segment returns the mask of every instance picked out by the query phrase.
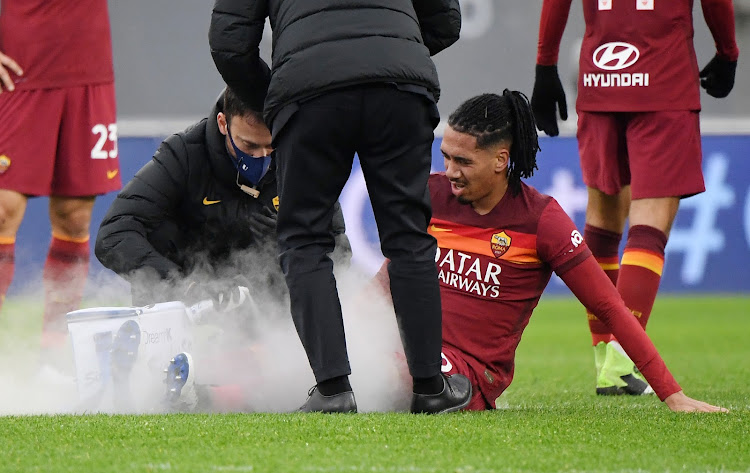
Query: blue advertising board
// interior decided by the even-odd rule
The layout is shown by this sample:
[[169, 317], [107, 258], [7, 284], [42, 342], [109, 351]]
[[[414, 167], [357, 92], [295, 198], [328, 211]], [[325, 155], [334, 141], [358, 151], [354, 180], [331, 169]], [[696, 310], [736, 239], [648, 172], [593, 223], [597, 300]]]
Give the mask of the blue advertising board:
[[[662, 292], [685, 293], [694, 292], [750, 293], [750, 136], [705, 136], [703, 140], [705, 180], [707, 191], [700, 195], [683, 200], [666, 249], [666, 261], [661, 287]], [[554, 196], [579, 227], [583, 228], [587, 195], [581, 179], [576, 140], [570, 137], [558, 138], [541, 137], [539, 142], [542, 149], [538, 157], [539, 170], [527, 182], [543, 192]], [[354, 261], [365, 273], [374, 273], [382, 263], [375, 224], [361, 171], [356, 161], [351, 177], [341, 196], [341, 202], [347, 222], [347, 230], [354, 252]], [[16, 260], [16, 275], [10, 294], [40, 277], [50, 238], [46, 198], [31, 199], [17, 239]], [[119, 142], [122, 178], [125, 183], [150, 159], [161, 140], [157, 138], [121, 138]], [[112, 193], [97, 199], [92, 220], [92, 242], [101, 220], [116, 194]], [[100, 265], [92, 253], [90, 278], [98, 280], [110, 273]], [[433, 147], [433, 171], [444, 170], [437, 137]], [[548, 290], [553, 293], [566, 293], [567, 289], [558, 279], [554, 279]]]

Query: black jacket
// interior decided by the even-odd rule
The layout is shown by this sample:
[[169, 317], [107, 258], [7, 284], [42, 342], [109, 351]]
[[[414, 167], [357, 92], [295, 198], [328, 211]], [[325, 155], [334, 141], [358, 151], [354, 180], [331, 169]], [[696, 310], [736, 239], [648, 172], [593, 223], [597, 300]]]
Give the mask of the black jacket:
[[[277, 211], [278, 199], [274, 163], [259, 184], [260, 196], [255, 198], [240, 190], [236, 183], [237, 173], [216, 122], [216, 116], [222, 109], [220, 99], [209, 116], [184, 131], [168, 137], [160, 146], [153, 157], [120, 192], [104, 217], [97, 235], [95, 253], [103, 265], [129, 280], [133, 290], [133, 304], [140, 304], [179, 299], [184, 288], [179, 282], [185, 278], [206, 282], [218, 280], [240, 274], [262, 286], [284, 284], [276, 259], [277, 251], [274, 231], [263, 241], [256, 241], [246, 225], [250, 217], [265, 208]], [[345, 238], [343, 216], [337, 203], [334, 230], [338, 242]]]
[[[265, 101], [265, 120], [270, 125], [275, 115], [284, 105], [334, 89], [363, 83], [390, 82], [419, 85], [429, 90], [437, 102], [440, 91], [436, 68], [430, 57], [454, 43], [459, 37], [461, 18], [459, 0], [216, 0], [209, 29], [209, 43], [214, 62], [226, 83], [236, 91], [262, 90], [267, 85], [268, 91]], [[273, 33], [272, 74], [258, 53], [265, 17], [269, 17]], [[257, 96], [244, 99], [257, 102]]]

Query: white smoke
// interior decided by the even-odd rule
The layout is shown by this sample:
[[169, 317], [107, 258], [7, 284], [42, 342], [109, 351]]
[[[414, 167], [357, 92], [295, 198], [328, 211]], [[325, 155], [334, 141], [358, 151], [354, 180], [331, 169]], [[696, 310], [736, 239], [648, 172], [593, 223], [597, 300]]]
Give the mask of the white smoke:
[[[43, 291], [40, 287], [30, 285], [18, 291], [18, 294], [6, 300], [0, 315], [0, 415], [9, 415], [59, 413], [69, 412], [77, 396], [76, 387], [70, 368], [65, 375], [60, 369], [53, 369], [39, 349], [40, 345]], [[72, 362], [69, 349], [62, 349], [48, 360], [58, 366], [69, 367]]]
[[[191, 352], [197, 385], [238, 386], [242, 402], [229, 405], [201, 403], [201, 410], [220, 411], [291, 412], [305, 401], [308, 389], [315, 383], [307, 358], [293, 325], [286, 299], [257, 287], [251, 292], [261, 310], [254, 314], [239, 312], [213, 314], [205, 325], [193, 326]], [[15, 327], [8, 321], [39, 320], [39, 314], [29, 313], [41, 310], [42, 290], [33, 288], [13, 300], [28, 300], [29, 304], [17, 303], [6, 304], [2, 314], [0, 357], [0, 415], [52, 413], [122, 412], [149, 413], [167, 411], [162, 370], [170, 362], [166, 354], [160, 364], [142, 360], [152, 348], [141, 337], [137, 363], [128, 376], [126, 385], [115, 385], [110, 378], [102, 376], [101, 390], [83, 401], [79, 395], [82, 373], [73, 360], [71, 341], [55, 353], [39, 353], [40, 323]], [[352, 373], [351, 380], [360, 412], [403, 410], [407, 408], [411, 387], [392, 306], [356, 268], [339, 268], [336, 275], [342, 306]], [[127, 284], [112, 274], [103, 273], [89, 282], [85, 305], [92, 307], [126, 307], [130, 304]], [[209, 389], [198, 392], [213, 392]]]

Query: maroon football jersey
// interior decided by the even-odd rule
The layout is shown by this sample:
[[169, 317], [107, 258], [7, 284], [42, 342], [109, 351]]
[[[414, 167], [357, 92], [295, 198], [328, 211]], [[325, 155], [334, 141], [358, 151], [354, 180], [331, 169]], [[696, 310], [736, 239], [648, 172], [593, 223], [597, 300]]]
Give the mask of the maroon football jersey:
[[[580, 52], [577, 109], [585, 111], [631, 111], [700, 110], [698, 65], [693, 44], [693, 31], [692, 0], [582, 0], [586, 28]], [[545, 0], [540, 27], [538, 63], [543, 64], [556, 64], [559, 45], [571, 0]], [[725, 9], [709, 6], [705, 14], [717, 44], [717, 51], [731, 61], [737, 59], [738, 51], [734, 36], [733, 10], [730, 3]]]
[[578, 264], [592, 254], [574, 224], [554, 199], [523, 183], [519, 194], [514, 196], [509, 191], [489, 214], [479, 215], [468, 205], [461, 204], [451, 193], [450, 182], [442, 172], [431, 176], [429, 181], [433, 210], [429, 231], [438, 241], [436, 260], [438, 266], [443, 314], [443, 343], [463, 353], [474, 371], [479, 374], [480, 388], [486, 400], [494, 407], [496, 398], [507, 388], [513, 377], [515, 351], [533, 310], [554, 271], [562, 273]]
[[0, 0], [0, 51], [14, 59], [25, 72], [20, 78], [11, 72], [18, 89], [53, 88], [113, 82], [114, 78], [109, 17], [107, 0]]

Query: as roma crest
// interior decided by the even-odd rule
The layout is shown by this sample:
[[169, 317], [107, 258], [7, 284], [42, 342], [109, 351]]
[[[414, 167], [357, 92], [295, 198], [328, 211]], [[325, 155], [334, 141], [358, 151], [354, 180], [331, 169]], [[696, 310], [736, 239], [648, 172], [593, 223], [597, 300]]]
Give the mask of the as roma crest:
[[279, 197], [277, 196], [272, 199], [272, 203], [276, 211], [278, 212], [279, 208]]
[[0, 155], [0, 174], [4, 173], [9, 167], [11, 163], [11, 161], [9, 157], [3, 154], [4, 155]]
[[493, 234], [491, 238], [491, 247], [492, 251], [496, 258], [499, 258], [506, 253], [509, 248], [511, 244], [511, 237], [507, 235], [503, 230], [501, 232]]

